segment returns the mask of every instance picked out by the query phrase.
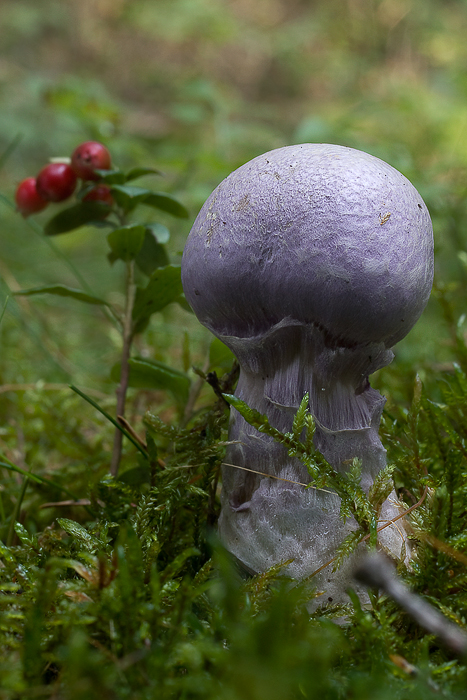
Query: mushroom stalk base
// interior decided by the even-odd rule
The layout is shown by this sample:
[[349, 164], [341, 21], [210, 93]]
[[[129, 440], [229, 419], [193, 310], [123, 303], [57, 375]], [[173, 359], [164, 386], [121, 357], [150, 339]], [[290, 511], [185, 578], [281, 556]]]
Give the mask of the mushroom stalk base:
[[[347, 347], [330, 342], [325, 332], [313, 326], [298, 326], [290, 318], [262, 335], [251, 339], [220, 337], [238, 356], [241, 369], [236, 395], [253, 408], [268, 416], [271, 425], [284, 432], [290, 431], [294, 415], [305, 393], [310, 395], [310, 410], [316, 421], [315, 445], [335, 470], [348, 469], [348, 461], [356, 457], [362, 461], [362, 486], [367, 493], [376, 475], [386, 465], [386, 453], [377, 434], [385, 399], [369, 385], [368, 375], [390, 362], [394, 355], [381, 344]], [[352, 518], [340, 518], [340, 497], [328, 491], [303, 487], [310, 479], [307, 469], [298, 459], [289, 457], [286, 448], [250, 425], [232, 408], [228, 447], [223, 473], [222, 510], [219, 525], [220, 536], [226, 547], [250, 573], [260, 573], [281, 562], [293, 560], [283, 572], [298, 580], [308, 577], [333, 558], [338, 547], [346, 536], [358, 527]], [[352, 556], [334, 573], [332, 563], [313, 578], [320, 594], [313, 605], [348, 602], [345, 590], [352, 582]], [[400, 520], [379, 533], [379, 543], [394, 559], [407, 558], [409, 545]], [[398, 516], [402, 510], [394, 491], [383, 504], [378, 517], [380, 526]], [[363, 586], [358, 592], [362, 600], [368, 599]], [[282, 342], [286, 333], [287, 343]]]

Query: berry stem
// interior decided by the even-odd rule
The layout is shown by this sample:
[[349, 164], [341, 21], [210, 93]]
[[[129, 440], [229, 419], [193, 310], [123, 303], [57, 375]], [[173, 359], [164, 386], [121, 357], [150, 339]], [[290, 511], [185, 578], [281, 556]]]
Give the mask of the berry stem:
[[[120, 382], [116, 392], [117, 399], [116, 416], [124, 416], [126, 397], [128, 387], [130, 367], [129, 366], [129, 361], [134, 328], [132, 316], [136, 293], [135, 274], [135, 262], [132, 260], [127, 262], [126, 267], [127, 272], [126, 287], [126, 304], [123, 322], [122, 334], [123, 342], [121, 361], [121, 371]], [[120, 430], [116, 429], [114, 440], [110, 471], [113, 477], [117, 477], [121, 457], [122, 445], [122, 434]]]

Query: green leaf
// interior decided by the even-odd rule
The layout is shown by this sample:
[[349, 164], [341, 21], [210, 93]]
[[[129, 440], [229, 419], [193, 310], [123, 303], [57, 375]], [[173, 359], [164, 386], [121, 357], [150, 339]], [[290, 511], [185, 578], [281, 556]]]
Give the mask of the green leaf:
[[142, 327], [153, 313], [160, 311], [182, 294], [181, 271], [180, 266], [169, 265], [165, 267], [156, 269], [150, 278], [145, 288], [138, 288], [136, 295], [133, 311], [133, 316], [136, 326], [136, 333]]
[[112, 252], [112, 260], [119, 259], [127, 262], [134, 259], [142, 247], [145, 236], [145, 227], [142, 225], [129, 225], [114, 230], [107, 235], [107, 240]]
[[146, 167], [135, 167], [126, 173], [126, 180], [127, 182], [149, 174], [162, 175], [162, 172], [158, 169]]
[[143, 243], [135, 259], [137, 265], [142, 272], [149, 276], [158, 268], [167, 266], [169, 263], [169, 259], [166, 251], [163, 245], [158, 242], [150, 228], [146, 227]]
[[292, 431], [294, 439], [299, 440], [301, 434], [305, 426], [305, 422], [306, 416], [308, 412], [309, 399], [309, 395], [306, 393], [302, 400], [299, 408], [294, 418], [293, 422]]
[[179, 218], [188, 218], [189, 214], [186, 208], [175, 198], [167, 193], [157, 192], [132, 185], [126, 185], [114, 184], [111, 189], [114, 198], [119, 206], [128, 211], [134, 209], [139, 203], [143, 203], [154, 208], [167, 212]]
[[79, 543], [83, 547], [92, 553], [105, 549], [106, 547], [105, 543], [90, 533], [83, 526], [76, 522], [66, 518], [57, 518], [57, 522], [62, 529]]
[[50, 294], [65, 297], [70, 297], [89, 304], [100, 305], [108, 305], [106, 301], [83, 292], [81, 290], [68, 287], [64, 285], [47, 285], [14, 292], [15, 295], [22, 296], [30, 296], [40, 294]]
[[[133, 388], [162, 390], [169, 391], [177, 401], [183, 404], [187, 401], [191, 383], [189, 378], [185, 373], [170, 367], [162, 363], [142, 358], [133, 358], [129, 360], [130, 373], [129, 376], [129, 386]], [[111, 374], [111, 379], [117, 383], [120, 381], [121, 365], [118, 363], [112, 367]]]
[[178, 218], [188, 218], [189, 214], [188, 210], [175, 198], [168, 194], [160, 192], [150, 192], [149, 196], [146, 196], [143, 203], [148, 206], [164, 211]]
[[109, 170], [96, 169], [94, 172], [99, 175], [99, 182], [111, 185], [114, 184], [124, 184], [127, 178], [123, 172], [117, 169]]
[[239, 412], [246, 421], [260, 432], [263, 432], [277, 438], [280, 443], [281, 441], [282, 434], [276, 429], [270, 426], [268, 417], [255, 409], [250, 408], [246, 403], [234, 395], [230, 394], [223, 394], [224, 400]]
[[65, 233], [76, 229], [87, 224], [92, 224], [93, 220], [98, 220], [108, 214], [110, 210], [109, 206], [101, 202], [93, 201], [91, 202], [81, 202], [61, 211], [49, 220], [44, 228], [45, 234], [49, 236]]
[[310, 455], [313, 455], [315, 451], [314, 443], [313, 440], [316, 428], [315, 422], [313, 417], [309, 412], [305, 417], [305, 430], [304, 445], [306, 453]]
[[159, 223], [155, 222], [156, 223], [152, 223], [146, 224], [146, 228], [150, 230], [154, 236], [158, 243], [163, 244], [167, 243], [170, 238], [170, 233], [168, 228]]
[[378, 514], [383, 503], [388, 497], [391, 492], [394, 488], [393, 475], [395, 469], [395, 465], [388, 465], [377, 474], [369, 490], [368, 497], [371, 505], [377, 514]]
[[118, 205], [127, 211], [134, 209], [138, 204], [142, 202], [151, 194], [151, 190], [148, 189], [130, 185], [124, 185], [116, 184], [111, 186], [111, 191], [114, 198]]

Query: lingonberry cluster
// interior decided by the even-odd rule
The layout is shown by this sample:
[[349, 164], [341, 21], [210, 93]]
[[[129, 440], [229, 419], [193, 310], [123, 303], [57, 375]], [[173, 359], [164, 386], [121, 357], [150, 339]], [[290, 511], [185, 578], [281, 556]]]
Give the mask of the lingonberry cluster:
[[[16, 189], [15, 198], [18, 212], [27, 217], [34, 213], [40, 212], [51, 202], [61, 202], [67, 199], [74, 193], [79, 178], [84, 182], [97, 181], [101, 178], [95, 170], [107, 170], [111, 168], [111, 157], [107, 148], [101, 143], [94, 141], [89, 141], [81, 144], [74, 150], [68, 162], [52, 162], [42, 168], [37, 177], [29, 177], [23, 180]], [[102, 183], [94, 187], [83, 197], [83, 201], [97, 201], [112, 205], [113, 201], [110, 188]]]

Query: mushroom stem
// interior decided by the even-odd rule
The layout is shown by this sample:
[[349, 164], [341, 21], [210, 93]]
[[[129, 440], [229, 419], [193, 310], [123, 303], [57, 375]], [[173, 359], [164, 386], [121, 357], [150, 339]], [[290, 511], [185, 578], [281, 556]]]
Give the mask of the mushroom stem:
[[[368, 374], [391, 362], [393, 353], [375, 344], [348, 348], [330, 344], [324, 331], [313, 326], [305, 327], [283, 322], [269, 332], [267, 337], [240, 339], [221, 337], [237, 354], [241, 369], [236, 395], [252, 408], [267, 416], [271, 425], [283, 433], [291, 431], [293, 418], [304, 395], [308, 393], [310, 410], [316, 422], [314, 441], [317, 448], [336, 471], [346, 471], [354, 457], [362, 461], [362, 488], [368, 493], [375, 477], [386, 464], [386, 453], [377, 434], [385, 399], [369, 385]], [[289, 456], [285, 447], [252, 427], [236, 410], [232, 409], [229, 436], [230, 441], [223, 473], [222, 511], [219, 525], [221, 537], [246, 569], [254, 572], [264, 570], [281, 560], [294, 559], [285, 572], [296, 578], [305, 578], [334, 556], [335, 551], [346, 535], [358, 527], [353, 519], [342, 520], [340, 516], [340, 497], [327, 491], [300, 486], [311, 481], [308, 471], [299, 459]], [[334, 601], [342, 598], [350, 570], [346, 567], [332, 577], [327, 569], [317, 576], [316, 582]], [[381, 543], [395, 556], [400, 556], [407, 546], [405, 534], [400, 527], [387, 529], [380, 534]], [[383, 504], [379, 518], [386, 521], [399, 514], [397, 499], [393, 493], [393, 498]], [[242, 466], [242, 470], [232, 469], [231, 464]]]

